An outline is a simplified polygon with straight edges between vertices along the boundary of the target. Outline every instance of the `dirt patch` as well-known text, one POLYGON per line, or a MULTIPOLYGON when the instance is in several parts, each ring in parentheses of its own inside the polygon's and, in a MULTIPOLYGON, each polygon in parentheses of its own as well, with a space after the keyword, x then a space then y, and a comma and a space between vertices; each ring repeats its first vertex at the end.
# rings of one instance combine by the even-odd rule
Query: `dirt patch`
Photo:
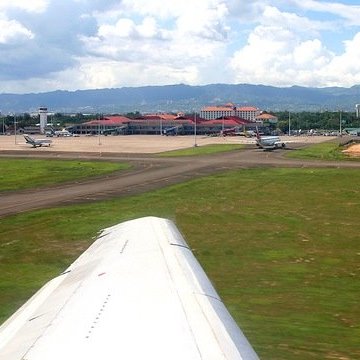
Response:
POLYGON ((355 144, 353 145, 352 145, 345 150, 343 150, 343 154, 344 153, 352 157, 360 157, 360 144, 355 144))

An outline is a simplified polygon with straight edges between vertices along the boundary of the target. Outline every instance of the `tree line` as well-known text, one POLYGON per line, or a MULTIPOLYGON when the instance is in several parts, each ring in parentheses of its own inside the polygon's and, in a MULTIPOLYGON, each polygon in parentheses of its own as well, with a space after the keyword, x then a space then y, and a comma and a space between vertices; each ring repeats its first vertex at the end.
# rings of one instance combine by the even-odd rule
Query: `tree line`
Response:
POLYGON ((278 121, 277 126, 281 131, 286 132, 288 131, 289 123, 289 116, 290 118, 290 125, 292 130, 308 130, 312 129, 331 130, 338 130, 340 127, 340 120, 341 122, 342 128, 360 128, 360 120, 354 112, 336 111, 310 112, 295 112, 281 111, 273 114, 278 117, 278 121))

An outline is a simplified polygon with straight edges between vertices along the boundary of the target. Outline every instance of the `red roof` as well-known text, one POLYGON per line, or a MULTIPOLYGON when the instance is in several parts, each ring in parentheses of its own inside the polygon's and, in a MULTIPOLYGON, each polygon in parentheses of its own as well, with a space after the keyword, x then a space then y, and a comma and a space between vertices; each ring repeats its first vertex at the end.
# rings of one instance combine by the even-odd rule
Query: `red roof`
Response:
POLYGON ((162 125, 165 126, 171 126, 187 124, 191 124, 194 122, 190 119, 177 119, 171 120, 155 118, 138 118, 136 119, 130 119, 128 122, 132 124, 149 124, 159 125, 161 120, 162 125))
POLYGON ((160 115, 162 119, 167 120, 173 120, 177 118, 177 115, 171 114, 162 114, 160 115))
POLYGON ((232 126, 230 127, 239 126, 239 124, 237 121, 230 119, 228 119, 223 121, 222 119, 218 119, 214 120, 208 120, 201 123, 201 125, 207 126, 212 125, 223 125, 227 127, 232 126))
MULTIPOLYGON (((177 117, 175 120, 175 121, 184 120, 188 120, 192 122, 193 124, 195 121, 195 115, 193 114, 189 115, 186 115, 177 117)), ((196 123, 206 122, 207 120, 203 118, 202 118, 198 115, 196 115, 196 123)))
POLYGON ((201 111, 232 111, 234 110, 234 106, 232 105, 223 105, 219 106, 208 106, 201 109, 201 111))
POLYGON ((238 116, 227 116, 229 117, 224 117, 224 119, 234 120, 234 121, 238 122, 238 124, 242 125, 251 123, 252 122, 248 120, 240 117, 238 116))
POLYGON ((143 119, 151 119, 174 120, 177 116, 178 115, 170 114, 165 114, 160 113, 162 114, 146 114, 141 116, 140 118, 143 119))
POLYGON ((135 119, 156 119, 161 120, 159 119, 166 120, 174 120, 177 116, 178 115, 170 114, 145 114, 135 119))
POLYGON ((115 125, 121 125, 125 123, 127 123, 131 120, 129 118, 122 116, 109 116, 102 119, 92 120, 83 124, 88 125, 106 125, 110 126, 115 125))
POLYGON ((249 121, 236 116, 226 116, 228 117, 221 118, 220 118, 213 120, 204 120, 204 124, 207 125, 215 125, 219 124, 222 125, 223 121, 225 126, 237 126, 247 124, 251 122, 249 121))

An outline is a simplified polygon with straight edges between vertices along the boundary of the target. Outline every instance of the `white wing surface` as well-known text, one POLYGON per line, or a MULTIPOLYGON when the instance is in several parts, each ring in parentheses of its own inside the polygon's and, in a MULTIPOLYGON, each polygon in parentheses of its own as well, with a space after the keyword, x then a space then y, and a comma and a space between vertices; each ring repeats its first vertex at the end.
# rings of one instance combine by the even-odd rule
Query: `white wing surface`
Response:
POLYGON ((121 360, 153 360, 185 360, 258 359, 256 354, 228 312, 202 269, 173 223, 167 220, 153 217, 146 217, 122 223, 104 230, 97 240, 62 274, 49 282, 0 327, 0 358, 6 360, 121 360))

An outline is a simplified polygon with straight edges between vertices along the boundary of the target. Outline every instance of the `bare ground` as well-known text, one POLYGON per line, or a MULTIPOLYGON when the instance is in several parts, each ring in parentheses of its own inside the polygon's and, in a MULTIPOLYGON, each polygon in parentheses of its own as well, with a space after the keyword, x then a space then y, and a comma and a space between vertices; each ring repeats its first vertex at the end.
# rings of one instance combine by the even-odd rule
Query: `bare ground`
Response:
POLYGON ((360 144, 355 144, 350 146, 345 150, 343 152, 351 156, 358 157, 360 157, 360 144))

